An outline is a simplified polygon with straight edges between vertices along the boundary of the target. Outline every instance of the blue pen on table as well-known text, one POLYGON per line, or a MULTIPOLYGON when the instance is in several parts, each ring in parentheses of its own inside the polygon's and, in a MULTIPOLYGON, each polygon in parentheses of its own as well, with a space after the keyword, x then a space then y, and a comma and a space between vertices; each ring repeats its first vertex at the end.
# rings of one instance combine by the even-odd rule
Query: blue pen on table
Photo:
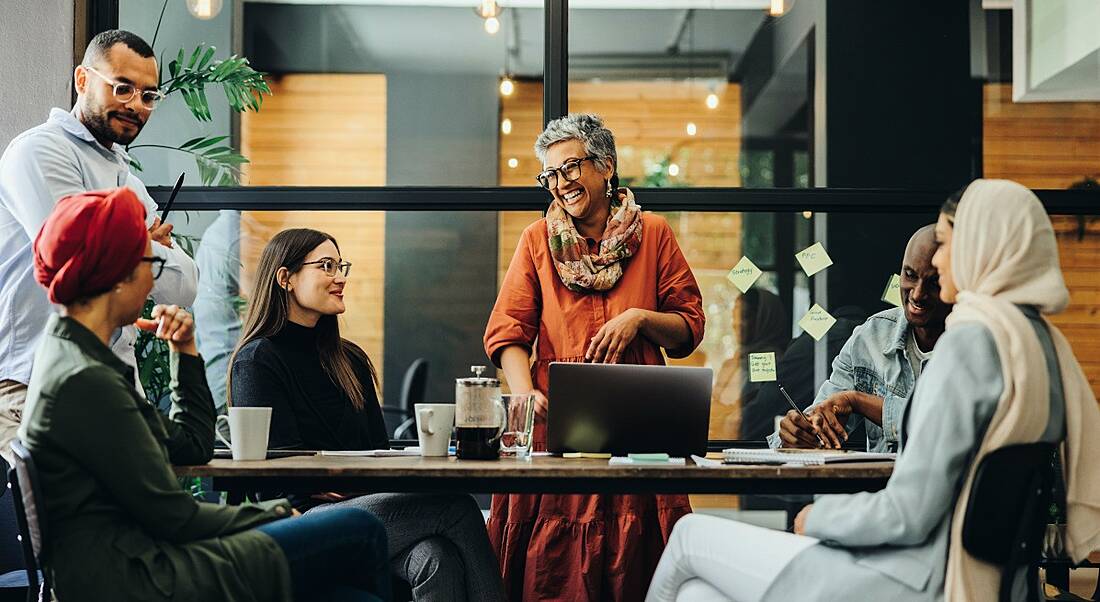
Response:
MULTIPOLYGON (((797 412, 808 418, 809 417, 805 410, 800 410, 793 400, 782 385, 778 386, 780 392, 792 408, 797 412)), ((824 447, 830 447, 825 441, 818 430, 814 427, 815 434, 820 443, 824 447)), ((810 426, 813 426, 812 421, 810 426)))

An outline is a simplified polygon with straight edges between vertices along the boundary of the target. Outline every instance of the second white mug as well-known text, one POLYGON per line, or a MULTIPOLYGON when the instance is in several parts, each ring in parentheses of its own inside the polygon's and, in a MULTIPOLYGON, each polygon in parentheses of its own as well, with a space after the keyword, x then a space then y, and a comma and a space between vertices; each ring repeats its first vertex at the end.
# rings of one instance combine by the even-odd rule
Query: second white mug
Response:
POLYGON ((419 403, 414 405, 417 432, 421 455, 427 457, 447 457, 452 430, 455 420, 455 404, 435 404, 419 403))

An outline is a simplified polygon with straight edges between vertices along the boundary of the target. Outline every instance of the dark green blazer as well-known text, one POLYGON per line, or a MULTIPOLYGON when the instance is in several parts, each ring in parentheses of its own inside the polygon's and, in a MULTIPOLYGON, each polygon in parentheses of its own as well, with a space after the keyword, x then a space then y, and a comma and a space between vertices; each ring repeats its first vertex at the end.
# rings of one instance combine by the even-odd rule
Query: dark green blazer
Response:
POLYGON ((169 465, 207 463, 213 456, 215 409, 206 383, 201 357, 172 354, 172 409, 167 419, 133 387, 133 371, 91 332, 76 321, 52 315, 36 352, 20 437, 37 462, 50 537, 45 562, 59 600, 175 600, 214 601, 292 600, 286 557, 274 540, 252 527, 290 515, 286 500, 236 507, 198 502, 183 490, 169 465))

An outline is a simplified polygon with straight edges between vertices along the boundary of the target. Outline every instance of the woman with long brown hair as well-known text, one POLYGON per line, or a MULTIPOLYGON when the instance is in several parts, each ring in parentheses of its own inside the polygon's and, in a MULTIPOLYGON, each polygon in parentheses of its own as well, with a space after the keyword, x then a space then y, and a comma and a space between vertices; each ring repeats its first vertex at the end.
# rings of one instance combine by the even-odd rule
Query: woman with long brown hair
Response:
MULTIPOLYGON (((334 237, 312 229, 289 229, 275 235, 262 251, 240 343, 232 358, 228 384, 231 405, 273 407, 270 441, 272 447, 336 450, 385 449, 389 445, 376 392, 376 373, 365 351, 340 336, 338 317, 346 309, 342 296, 352 264, 344 261, 334 237)), ((290 498, 295 507, 309 514, 329 508, 354 507, 368 510, 382 520, 389 538, 391 566, 396 576, 410 583, 416 600, 465 600, 488 601, 502 599, 501 578, 496 568, 480 510, 469 495, 400 494, 382 493, 360 495, 332 492, 291 492, 290 498)))

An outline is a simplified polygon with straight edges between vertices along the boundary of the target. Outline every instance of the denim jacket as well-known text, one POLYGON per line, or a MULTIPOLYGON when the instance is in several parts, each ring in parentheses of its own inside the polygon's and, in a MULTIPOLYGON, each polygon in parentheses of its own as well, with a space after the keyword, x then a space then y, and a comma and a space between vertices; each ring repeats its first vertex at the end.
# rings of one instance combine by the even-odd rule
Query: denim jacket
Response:
MULTIPOLYGON (((855 390, 884 398, 881 427, 862 415, 852 414, 845 426, 850 434, 861 422, 865 425, 868 451, 897 451, 898 431, 905 402, 913 390, 916 379, 907 354, 907 339, 910 329, 902 308, 892 308, 873 315, 855 330, 833 362, 831 376, 821 386, 812 405, 818 404, 838 391, 855 390)), ((782 446, 777 432, 768 437, 769 445, 774 448, 782 446)))

